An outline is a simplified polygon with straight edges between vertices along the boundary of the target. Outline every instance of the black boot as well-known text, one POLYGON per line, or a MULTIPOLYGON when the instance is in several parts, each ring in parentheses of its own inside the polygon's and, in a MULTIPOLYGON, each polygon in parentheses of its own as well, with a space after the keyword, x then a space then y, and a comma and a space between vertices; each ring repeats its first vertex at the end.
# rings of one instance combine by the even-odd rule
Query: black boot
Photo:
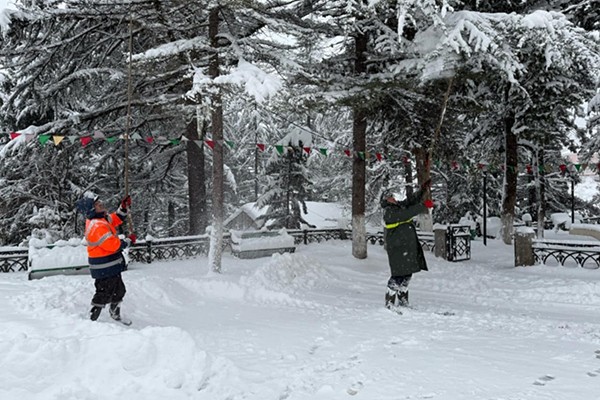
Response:
POLYGON ((409 299, 408 290, 404 291, 399 291, 398 294, 398 305, 404 307, 408 307, 409 305, 409 299))
POLYGON ((120 303, 111 303, 110 305, 109 312, 110 310, 110 315, 113 319, 118 321, 121 320, 120 309, 120 303))
POLYGON ((90 318, 92 321, 96 321, 101 313, 102 307, 94 305, 91 309, 90 312, 90 318))
POLYGON ((391 309, 396 307, 397 293, 397 292, 388 288, 386 292, 385 299, 385 306, 387 309, 391 309))

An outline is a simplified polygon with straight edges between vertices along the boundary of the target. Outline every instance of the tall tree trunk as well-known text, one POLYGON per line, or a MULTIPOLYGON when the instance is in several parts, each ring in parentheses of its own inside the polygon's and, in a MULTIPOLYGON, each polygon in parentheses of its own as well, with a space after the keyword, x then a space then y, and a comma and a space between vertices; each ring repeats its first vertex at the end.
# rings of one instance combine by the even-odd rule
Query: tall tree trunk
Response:
MULTIPOLYGON (((419 187, 431 178, 431 163, 430 156, 431 152, 428 149, 420 147, 422 148, 415 148, 413 151, 416 161, 416 174, 419 187)), ((431 232, 433 231, 433 221, 430 209, 419 215, 419 224, 420 230, 431 232)), ((426 194, 426 198, 431 198, 431 193, 429 193, 430 188, 427 188, 428 193, 426 194)))
POLYGON ((196 235, 204 233, 207 223, 205 175, 205 158, 203 148, 204 134, 206 130, 206 124, 202 123, 201 132, 199 134, 198 125, 198 119, 194 118, 186 127, 186 136, 189 140, 186 149, 187 156, 188 188, 189 224, 188 235, 196 235))
MULTIPOLYGON (((213 177, 212 200, 213 217, 211 237, 209 253, 209 267, 214 272, 220 273, 223 243, 223 235, 224 197, 223 193, 224 181, 223 154, 223 113, 221 93, 219 87, 215 87, 215 89, 211 96, 211 104, 212 138, 214 142, 213 157, 213 177)), ((213 80, 219 76, 220 61, 218 55, 219 8, 215 7, 210 11, 209 18, 209 37, 213 53, 210 58, 209 69, 209 75, 213 80)))
POLYGON ((545 173, 544 162, 545 154, 543 146, 536 154, 536 162, 537 174, 538 178, 536 186, 537 190, 537 199, 538 203, 537 212, 537 237, 541 239, 544 237, 544 223, 546 206, 545 193, 545 173))
MULTIPOLYGON (((365 211, 366 157, 360 157, 359 154, 365 154, 366 144, 367 115, 365 110, 360 103, 353 107, 353 149, 354 155, 353 160, 352 185, 352 253, 355 258, 362 259, 367 258, 367 247, 365 211)), ((366 71, 366 67, 367 35, 363 33, 358 33, 355 39, 355 72, 357 76, 363 75, 366 71)))
POLYGON ((515 115, 509 103, 509 96, 510 86, 505 90, 505 105, 506 109, 504 117, 505 158, 504 188, 501 214, 502 236, 504 243, 509 245, 512 244, 512 236, 515 214, 515 210, 517 190, 517 181, 518 169, 517 164, 518 160, 517 151, 517 136, 513 129, 515 122, 515 115))

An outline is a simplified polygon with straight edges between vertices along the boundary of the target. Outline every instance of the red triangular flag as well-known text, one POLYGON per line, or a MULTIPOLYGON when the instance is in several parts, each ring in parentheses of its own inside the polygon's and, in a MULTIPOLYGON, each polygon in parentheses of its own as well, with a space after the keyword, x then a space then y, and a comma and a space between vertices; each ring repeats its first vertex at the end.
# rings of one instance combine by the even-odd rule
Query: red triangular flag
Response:
POLYGON ((151 136, 147 137, 145 139, 147 143, 152 144, 154 142, 154 138, 151 136))
POLYGON ((378 161, 381 161, 383 158, 382 154, 380 153, 376 153, 376 157, 378 161))
POLYGON ((89 136, 84 136, 86 137, 81 137, 80 140, 83 147, 87 146, 92 140, 93 139, 89 136))
POLYGON ((215 143, 213 140, 205 140, 206 145, 212 149, 214 149, 215 143))
POLYGON ((256 143, 258 144, 256 144, 257 146, 260 150, 261 151, 265 151, 265 144, 256 143))
POLYGON ((308 154, 310 154, 311 148, 309 147, 303 147, 303 150, 308 154))
POLYGON ((10 132, 10 136, 11 140, 15 139, 21 135, 22 134, 20 134, 16 132, 10 132))
POLYGON ((343 151, 345 152, 344 153, 349 157, 351 157, 351 151, 347 149, 343 151))

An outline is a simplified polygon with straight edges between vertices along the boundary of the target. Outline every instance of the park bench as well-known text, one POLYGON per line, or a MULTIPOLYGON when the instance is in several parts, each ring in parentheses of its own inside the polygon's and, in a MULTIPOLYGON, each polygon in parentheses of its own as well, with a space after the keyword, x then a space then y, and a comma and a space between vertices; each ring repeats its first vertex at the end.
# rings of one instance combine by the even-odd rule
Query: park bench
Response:
POLYGON ((43 240, 31 239, 29 244, 28 261, 28 280, 38 279, 43 277, 64 274, 87 274, 89 271, 88 258, 85 241, 75 238, 67 241, 61 240, 49 245, 43 240))
POLYGON ((250 259, 270 256, 276 253, 295 252, 296 247, 294 241, 294 237, 288 234, 285 229, 277 231, 230 231, 231 237, 231 244, 232 254, 237 257, 243 259, 250 259))

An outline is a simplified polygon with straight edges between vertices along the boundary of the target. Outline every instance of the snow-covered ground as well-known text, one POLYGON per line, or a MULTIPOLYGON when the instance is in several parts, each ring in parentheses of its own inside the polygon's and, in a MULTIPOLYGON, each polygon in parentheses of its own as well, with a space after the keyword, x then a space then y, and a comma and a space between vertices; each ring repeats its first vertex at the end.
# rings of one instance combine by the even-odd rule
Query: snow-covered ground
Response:
POLYGON ((225 400, 369 399, 374 400, 421 399, 468 400, 600 400, 600 270, 544 266, 513 268, 512 248, 492 239, 486 247, 476 240, 471 261, 450 264, 427 253, 430 271, 414 275, 409 294, 414 308, 399 316, 382 307, 388 272, 386 255, 380 246, 369 246, 369 257, 363 261, 352 258, 350 241, 336 241, 297 247, 297 253, 252 260, 238 260, 225 253, 222 276, 207 272, 207 258, 132 266, 123 276, 128 289, 122 312, 134 321, 130 328, 111 321, 104 312, 98 323, 87 320, 88 305, 93 293, 93 280, 87 276, 56 276, 28 282, 25 273, 0 273, 0 400, 95 400, 104 399, 143 400, 192 399, 225 400))

